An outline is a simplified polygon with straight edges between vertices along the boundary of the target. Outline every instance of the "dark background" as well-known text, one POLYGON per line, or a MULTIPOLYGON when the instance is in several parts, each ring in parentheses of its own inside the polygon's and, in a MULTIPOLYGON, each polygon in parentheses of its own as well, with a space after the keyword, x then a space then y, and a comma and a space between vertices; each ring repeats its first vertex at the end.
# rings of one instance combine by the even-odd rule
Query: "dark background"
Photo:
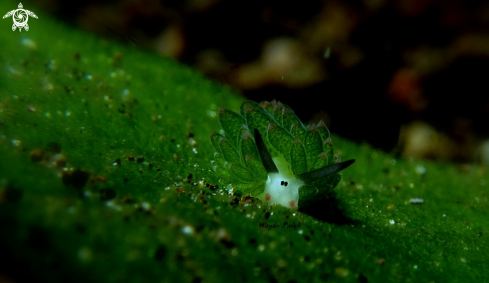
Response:
POLYGON ((257 101, 277 99, 291 106, 303 121, 317 121, 322 118, 334 133, 396 154, 444 161, 489 163, 489 1, 405 0, 323 1, 184 0, 160 1, 155 0, 95 1, 76 1, 42 0, 30 4, 74 26, 178 60, 199 70, 211 78, 232 86, 250 99, 257 101))

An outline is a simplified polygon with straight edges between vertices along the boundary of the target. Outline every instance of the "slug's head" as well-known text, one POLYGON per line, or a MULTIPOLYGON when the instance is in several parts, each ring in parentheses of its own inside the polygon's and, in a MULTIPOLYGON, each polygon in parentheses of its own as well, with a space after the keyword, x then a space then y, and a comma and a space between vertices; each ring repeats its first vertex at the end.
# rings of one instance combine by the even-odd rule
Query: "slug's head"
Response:
POLYGON ((278 204, 293 209, 297 209, 299 202, 299 190, 303 185, 312 183, 316 181, 338 173, 342 170, 353 164, 355 160, 350 160, 340 163, 331 164, 321 168, 295 176, 290 165, 282 156, 272 158, 269 151, 266 147, 259 131, 256 128, 254 132, 256 145, 264 167, 268 174, 264 192, 258 197, 266 202, 274 204, 278 204))

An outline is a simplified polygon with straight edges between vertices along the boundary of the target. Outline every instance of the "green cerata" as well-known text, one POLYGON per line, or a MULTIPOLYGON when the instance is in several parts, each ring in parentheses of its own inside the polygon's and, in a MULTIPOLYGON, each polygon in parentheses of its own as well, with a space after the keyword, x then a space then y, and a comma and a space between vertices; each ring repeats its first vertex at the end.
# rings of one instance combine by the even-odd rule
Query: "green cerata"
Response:
POLYGON ((334 153, 329 131, 325 124, 321 121, 315 125, 304 126, 289 106, 275 101, 258 103, 251 101, 246 101, 241 105, 239 114, 228 110, 219 109, 220 132, 211 134, 211 141, 216 151, 212 162, 212 167, 224 184, 231 186, 236 193, 256 197, 269 204, 278 204, 296 210, 302 201, 313 198, 321 197, 328 193, 337 185, 341 178, 340 171, 351 165, 355 160, 340 162, 339 158, 334 153))

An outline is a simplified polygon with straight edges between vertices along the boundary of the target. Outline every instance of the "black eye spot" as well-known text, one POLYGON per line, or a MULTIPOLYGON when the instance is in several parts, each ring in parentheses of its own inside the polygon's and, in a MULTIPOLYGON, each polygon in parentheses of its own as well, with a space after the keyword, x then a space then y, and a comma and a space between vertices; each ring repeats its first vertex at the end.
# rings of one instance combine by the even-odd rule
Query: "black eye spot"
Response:
POLYGON ((283 186, 284 185, 284 181, 281 181, 281 185, 283 186))
POLYGON ((287 186, 288 186, 288 182, 284 182, 284 185, 287 186))

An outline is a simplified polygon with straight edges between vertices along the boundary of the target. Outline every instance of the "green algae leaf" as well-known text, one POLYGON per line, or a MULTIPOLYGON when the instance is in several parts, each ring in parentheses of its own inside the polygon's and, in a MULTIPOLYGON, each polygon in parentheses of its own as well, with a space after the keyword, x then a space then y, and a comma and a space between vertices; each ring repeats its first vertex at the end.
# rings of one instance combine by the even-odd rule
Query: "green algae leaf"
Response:
POLYGON ((292 144, 292 146, 290 152, 291 165, 293 173, 297 175, 307 172, 307 153, 305 149, 302 141, 298 138, 296 138, 296 139, 292 144))
POLYGON ((244 118, 241 116, 231 111, 225 110, 219 110, 219 120, 221 127, 226 134, 226 136, 234 147, 237 148, 239 147, 239 144, 242 137, 242 128, 245 124, 244 118))
POLYGON ((269 144, 271 144, 273 149, 275 149, 270 152, 276 152, 276 154, 281 154, 283 155, 287 162, 291 162, 291 154, 282 154, 283 153, 287 153, 291 152, 294 141, 294 137, 286 130, 282 127, 275 124, 270 124, 267 129, 266 136, 268 138, 269 144))
MULTIPOLYGON (((321 137, 319 133, 315 127, 311 127, 307 132, 303 143, 305 152, 306 152, 308 164, 307 168, 311 168, 310 170, 320 167, 316 167, 318 163, 322 160, 320 156, 323 150, 323 147, 321 137)), ((329 164, 324 164, 327 165, 329 164)))
POLYGON ((249 133, 243 135, 241 146, 241 153, 245 167, 249 168, 255 179, 259 180, 263 180, 267 178, 267 175, 263 167, 261 160, 254 141, 249 133))

